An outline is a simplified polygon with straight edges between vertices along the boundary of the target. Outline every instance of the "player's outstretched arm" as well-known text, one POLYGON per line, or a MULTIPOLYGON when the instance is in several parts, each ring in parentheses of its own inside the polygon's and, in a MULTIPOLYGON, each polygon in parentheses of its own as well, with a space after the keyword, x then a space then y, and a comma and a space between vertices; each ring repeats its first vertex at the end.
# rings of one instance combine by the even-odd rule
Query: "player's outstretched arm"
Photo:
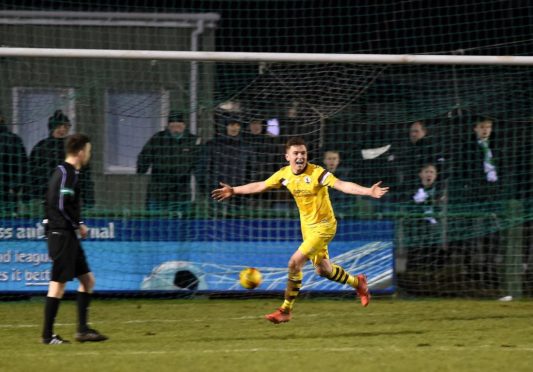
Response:
POLYGON ((227 199, 235 195, 239 195, 252 194, 259 193, 264 191, 268 188, 263 180, 260 182, 255 182, 239 186, 233 187, 224 183, 220 182, 221 188, 213 190, 211 194, 213 199, 220 201, 227 199))
POLYGON ((375 198, 380 198, 389 191, 389 187, 380 187, 381 181, 375 184, 369 188, 357 184, 352 182, 343 181, 339 179, 332 185, 335 189, 348 194, 369 196, 375 198))

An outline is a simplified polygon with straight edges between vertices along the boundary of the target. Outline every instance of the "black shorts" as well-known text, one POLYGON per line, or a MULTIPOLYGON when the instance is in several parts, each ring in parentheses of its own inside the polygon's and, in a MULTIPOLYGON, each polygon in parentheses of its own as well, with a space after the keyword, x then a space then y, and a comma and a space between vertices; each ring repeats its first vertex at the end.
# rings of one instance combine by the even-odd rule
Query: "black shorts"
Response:
POLYGON ((89 272, 90 270, 85 255, 75 231, 69 230, 50 230, 48 233, 48 252, 50 257, 53 261, 52 268, 51 281, 64 283, 89 272))

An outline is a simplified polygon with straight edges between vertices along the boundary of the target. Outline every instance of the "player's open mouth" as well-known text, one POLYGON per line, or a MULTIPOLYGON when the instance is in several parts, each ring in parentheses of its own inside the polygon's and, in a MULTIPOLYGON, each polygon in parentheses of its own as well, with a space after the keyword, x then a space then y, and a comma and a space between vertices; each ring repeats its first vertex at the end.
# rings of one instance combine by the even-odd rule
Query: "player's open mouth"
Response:
POLYGON ((303 159, 299 159, 294 162, 298 165, 302 165, 304 164, 304 160, 303 159))

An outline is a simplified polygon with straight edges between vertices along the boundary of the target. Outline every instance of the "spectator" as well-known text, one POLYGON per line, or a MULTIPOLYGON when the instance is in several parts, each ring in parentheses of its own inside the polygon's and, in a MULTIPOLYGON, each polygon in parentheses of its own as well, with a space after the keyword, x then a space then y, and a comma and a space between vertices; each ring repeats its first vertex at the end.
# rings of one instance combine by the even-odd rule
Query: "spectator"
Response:
POLYGON ((461 157, 462 162, 459 166, 459 182, 462 186, 463 207, 465 206, 475 214, 468 219, 470 224, 467 228, 478 235, 466 244, 465 251, 466 255, 465 260, 471 277, 485 287, 498 288, 503 257, 501 253, 500 234, 499 205, 498 201, 502 196, 504 175, 502 171, 503 151, 493 132, 494 121, 487 117, 475 117, 473 123, 473 135, 463 146, 461 157))
MULTIPOLYGON (((235 118, 230 118, 225 121, 225 133, 207 143, 206 145, 205 184, 207 190, 220 187, 220 181, 229 184, 241 184, 247 182, 246 172, 250 153, 241 135, 241 121, 235 118)), ((234 205, 242 201, 244 198, 234 200, 234 205)), ((225 203, 224 207, 228 206, 225 203)))
POLYGON ((260 180, 264 179, 266 175, 270 174, 269 169, 269 159, 272 149, 270 142, 270 137, 265 134, 265 128, 263 120, 253 119, 248 126, 248 130, 244 132, 242 137, 247 149, 249 152, 248 156, 250 160, 248 163, 247 177, 251 180, 260 180))
POLYGON ((428 129, 424 121, 419 120, 412 123, 409 129, 409 141, 402 145, 398 155, 399 167, 399 184, 404 186, 402 191, 409 193, 411 189, 417 185, 419 181, 419 177, 416 170, 425 164, 430 163, 434 164, 441 175, 445 173, 442 167, 445 160, 443 153, 433 137, 428 134, 428 129))
POLYGON ((473 131, 473 135, 463 146, 461 157, 462 164, 459 166, 460 182, 462 182, 464 192, 463 194, 467 201, 478 202, 491 201, 498 193, 502 192, 502 180, 501 167, 502 157, 501 147, 494 138, 493 131, 494 123, 492 119, 484 117, 478 117, 474 119, 473 131))
MULTIPOLYGON (((275 145, 274 138, 265 133, 266 125, 265 121, 260 119, 252 119, 249 123, 247 130, 243 134, 243 141, 245 145, 246 155, 249 160, 247 164, 246 178, 250 180, 255 181, 266 179, 273 172, 273 148, 275 145)), ((255 206, 266 207, 270 195, 263 193, 249 196, 250 203, 255 206)))
POLYGON ((441 241, 441 230, 438 210, 445 199, 444 195, 437 182, 438 171, 435 165, 431 164, 427 164, 420 167, 418 175, 419 181, 419 185, 412 190, 410 194, 410 207, 413 217, 408 219, 406 223, 408 240, 407 267, 408 270, 419 271, 432 270, 441 266, 443 257, 441 241))
POLYGON ((241 131, 241 122, 233 117, 225 121, 225 134, 214 139, 207 144, 208 149, 207 172, 208 182, 210 186, 218 187, 220 182, 238 184, 246 181, 246 176, 247 164, 249 160, 249 151, 246 151, 246 145, 242 138, 241 131))
POLYGON ((21 138, 8 130, 4 117, 0 113, 0 157, 1 161, 0 174, 0 202, 1 200, 0 214, 14 215, 18 212, 17 208, 19 197, 19 193, 22 189, 26 177, 27 161, 27 155, 21 138))
POLYGON ((183 115, 175 111, 169 112, 167 128, 153 135, 144 146, 138 156, 137 163, 137 174, 145 174, 151 168, 151 175, 146 198, 146 209, 152 211, 159 211, 164 210, 178 213, 178 216, 186 215, 190 212, 192 199, 191 176, 196 170, 199 155, 197 137, 188 132, 183 115))
MULTIPOLYGON (((38 142, 31 151, 29 162, 32 171, 28 187, 29 195, 29 199, 42 199, 47 189, 47 184, 48 180, 58 164, 64 161, 65 157, 65 138, 69 133, 71 126, 69 118, 60 110, 56 110, 52 116, 48 120, 49 137, 38 142)), ((94 184, 91 178, 91 170, 89 164, 79 172, 80 196, 84 208, 88 208, 94 206, 94 184)))
MULTIPOLYGON (((320 148, 319 146, 321 134, 321 128, 324 118, 309 103, 296 99, 282 103, 286 104, 280 119, 280 130, 286 138, 289 136, 300 136, 303 131, 305 134, 305 139, 308 145, 308 155, 310 160, 318 162, 320 155, 320 148)), ((280 146, 280 149, 283 153, 283 146, 280 146)))
MULTIPOLYGON (((350 171, 347 167, 341 166, 341 159, 340 152, 335 150, 329 150, 324 152, 323 157, 323 164, 325 169, 340 179, 349 179, 353 178, 350 171)), ((344 193, 332 190, 330 194, 330 199, 337 215, 337 217, 343 218, 346 214, 350 212, 350 207, 354 202, 344 193)))

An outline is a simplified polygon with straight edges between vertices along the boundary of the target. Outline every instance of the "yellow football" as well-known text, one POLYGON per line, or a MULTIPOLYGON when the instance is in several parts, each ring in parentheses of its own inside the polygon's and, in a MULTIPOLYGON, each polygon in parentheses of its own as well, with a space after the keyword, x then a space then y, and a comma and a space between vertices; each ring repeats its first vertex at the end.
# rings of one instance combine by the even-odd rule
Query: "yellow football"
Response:
POLYGON ((253 289, 257 287, 261 284, 262 280, 262 275, 260 271, 255 268, 245 268, 240 272, 239 279, 241 286, 247 289, 253 289))

